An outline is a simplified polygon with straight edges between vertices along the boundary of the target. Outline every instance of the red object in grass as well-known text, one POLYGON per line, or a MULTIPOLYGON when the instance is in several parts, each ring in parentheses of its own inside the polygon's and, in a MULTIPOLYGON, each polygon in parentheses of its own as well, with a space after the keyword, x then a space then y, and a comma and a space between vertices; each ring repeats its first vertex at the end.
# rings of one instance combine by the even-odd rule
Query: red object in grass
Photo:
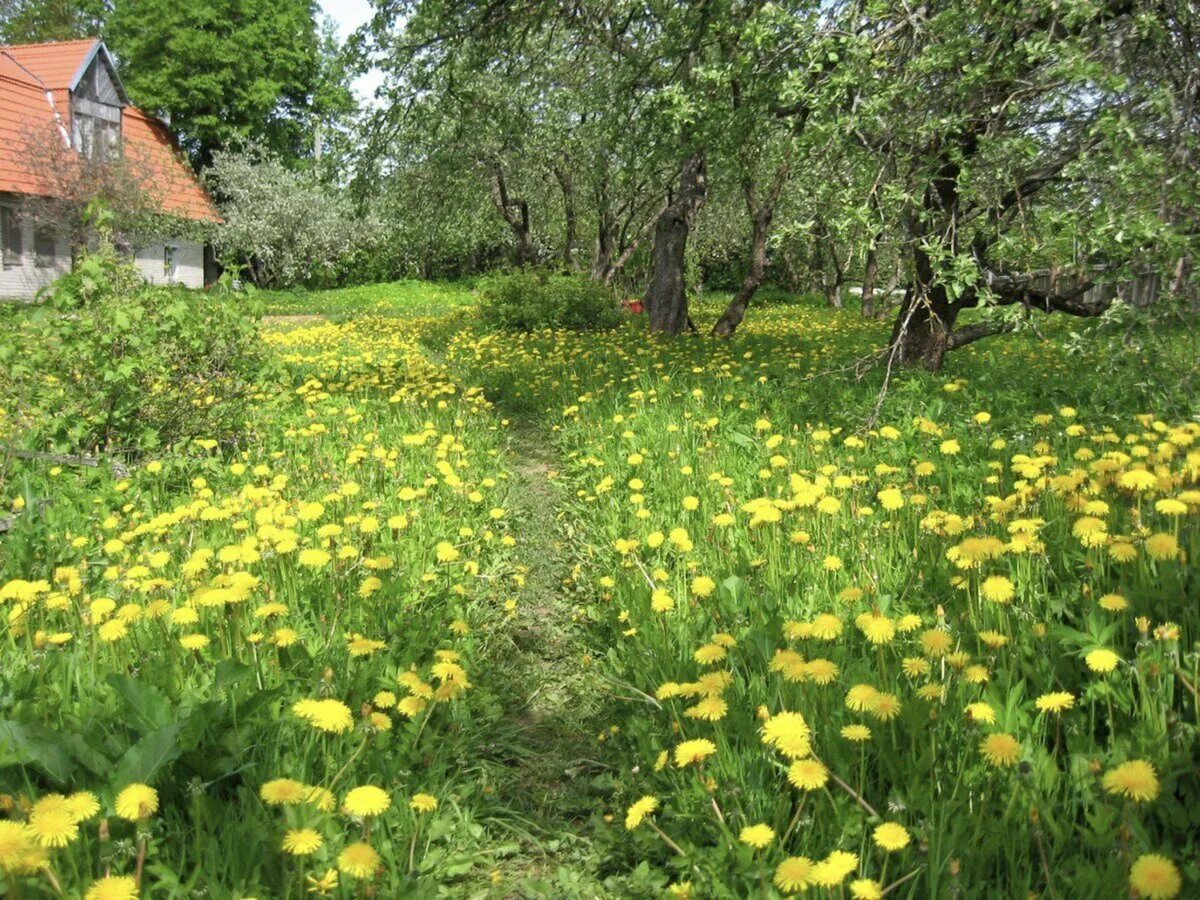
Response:
POLYGON ((638 298, 627 300, 625 303, 626 308, 633 314, 641 314, 644 310, 644 306, 642 300, 638 298))

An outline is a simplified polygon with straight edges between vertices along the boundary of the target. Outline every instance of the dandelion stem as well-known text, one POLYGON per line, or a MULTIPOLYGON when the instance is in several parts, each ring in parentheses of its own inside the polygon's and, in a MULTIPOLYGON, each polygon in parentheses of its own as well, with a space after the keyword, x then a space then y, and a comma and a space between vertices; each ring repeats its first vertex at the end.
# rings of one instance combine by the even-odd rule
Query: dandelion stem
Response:
POLYGON ((848 793, 867 813, 876 818, 882 818, 876 809, 869 804, 862 796, 830 769, 827 768, 829 772, 829 776, 834 782, 848 793))
POLYGON ((686 857, 686 852, 668 836, 651 820, 647 819, 647 823, 650 827, 664 842, 664 843, 681 857, 686 857))
POLYGON ((885 896, 889 893, 903 884, 916 877, 922 870, 921 866, 889 885, 881 891, 881 896, 885 896))
POLYGON ((785 845, 788 839, 797 825, 806 803, 807 799, 807 793, 801 799, 799 804, 780 842, 781 845, 785 845))

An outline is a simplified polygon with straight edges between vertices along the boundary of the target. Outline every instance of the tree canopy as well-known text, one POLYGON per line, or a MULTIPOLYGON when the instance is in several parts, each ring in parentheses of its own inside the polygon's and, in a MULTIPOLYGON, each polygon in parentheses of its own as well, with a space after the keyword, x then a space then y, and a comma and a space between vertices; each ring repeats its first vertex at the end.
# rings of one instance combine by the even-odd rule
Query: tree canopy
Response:
POLYGON ((688 330, 689 262, 699 252, 704 273, 738 289, 715 333, 733 334, 764 280, 787 277, 842 303, 847 282, 860 283, 868 314, 875 314, 879 279, 905 290, 891 347, 897 361, 938 368, 946 351, 1006 329, 1032 310, 1089 316, 1107 309, 1113 293, 1103 287, 1134 274, 1157 270, 1176 292, 1185 289, 1195 251, 1197 94, 1195 5, 1175 0, 902 3, 897 0, 845 0, 835 3, 700 2, 379 0, 367 43, 388 78, 387 98, 376 112, 367 156, 409 179, 425 164, 469 174, 477 196, 491 197, 497 227, 508 232, 515 265, 556 260, 609 279, 621 274, 631 292, 644 292, 651 329, 672 333, 688 330), (958 328, 960 313, 987 306, 981 321, 958 328))

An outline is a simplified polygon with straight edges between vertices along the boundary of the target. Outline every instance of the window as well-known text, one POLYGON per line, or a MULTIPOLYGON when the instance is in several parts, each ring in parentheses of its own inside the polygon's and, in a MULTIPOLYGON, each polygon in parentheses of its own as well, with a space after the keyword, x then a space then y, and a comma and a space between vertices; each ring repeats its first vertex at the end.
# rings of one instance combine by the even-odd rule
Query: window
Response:
POLYGON ((165 244, 163 254, 163 268, 164 276, 169 280, 174 280, 177 273, 177 264, 176 255, 178 247, 172 244, 165 244))
POLYGON ((44 226, 35 228, 34 236, 34 246, 35 266, 41 268, 49 268, 54 266, 56 259, 56 237, 53 230, 44 226))
POLYGON ((121 130, 119 121, 109 121, 104 118, 87 113, 77 108, 74 115, 75 142, 77 150, 84 158, 105 162, 113 161, 121 157, 121 130))
POLYGON ((5 268, 17 267, 22 265, 23 246, 22 241, 22 222, 18 211, 15 207, 5 206, 0 208, 0 243, 2 243, 2 263, 5 268))

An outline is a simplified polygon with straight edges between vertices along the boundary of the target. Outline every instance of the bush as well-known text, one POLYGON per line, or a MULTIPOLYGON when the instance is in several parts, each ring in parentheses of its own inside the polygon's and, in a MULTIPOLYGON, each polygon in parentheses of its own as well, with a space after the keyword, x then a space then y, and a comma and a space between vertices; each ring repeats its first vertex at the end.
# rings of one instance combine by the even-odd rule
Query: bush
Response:
POLYGON ((143 452, 187 438, 225 439, 243 426, 248 397, 264 359, 254 320, 246 315, 247 297, 224 293, 196 294, 177 288, 149 288, 109 247, 89 256, 51 288, 47 301, 0 337, 0 368, 6 370, 0 392, 14 398, 28 425, 23 444, 65 452, 143 452))
POLYGON ((581 331, 611 328, 620 322, 620 312, 614 293, 607 286, 581 275, 562 275, 539 270, 522 270, 514 273, 490 276, 479 281, 480 313, 485 323, 492 327, 520 331, 531 331, 547 327, 581 331))

